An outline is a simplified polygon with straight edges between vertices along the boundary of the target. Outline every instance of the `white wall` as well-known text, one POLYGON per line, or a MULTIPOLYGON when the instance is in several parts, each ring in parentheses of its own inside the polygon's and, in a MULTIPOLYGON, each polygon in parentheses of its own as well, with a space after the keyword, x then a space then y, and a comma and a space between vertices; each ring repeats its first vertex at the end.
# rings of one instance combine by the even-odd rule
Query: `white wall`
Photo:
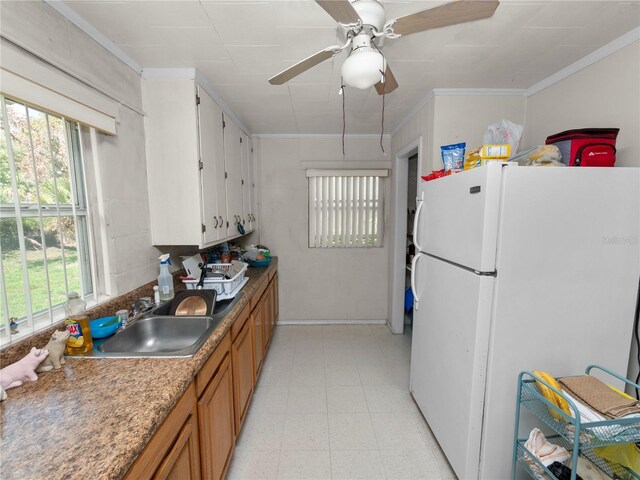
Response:
MULTIPOLYGON (((439 146, 466 141, 468 149, 480 146, 487 126, 503 118, 522 124, 525 112, 525 99, 523 95, 495 95, 491 92, 470 94, 461 92, 455 96, 451 90, 442 95, 436 90, 421 109, 392 136, 392 157, 396 163, 395 158, 398 153, 420 139, 418 166, 418 175, 426 175, 432 170, 438 170, 443 168, 439 146)), ((399 318, 404 302, 405 257, 404 248, 406 239, 402 234, 404 227, 399 223, 406 222, 405 211, 399 212, 394 208, 390 213, 391 230, 395 232, 390 243, 389 266, 391 279, 389 293, 389 318, 399 318)), ((392 195, 397 201, 404 195, 395 189, 406 189, 406 178, 397 178, 398 172, 406 172, 406 169, 399 169, 395 163, 392 175, 392 195)))
MULTIPOLYGON (((548 135, 570 129, 592 127, 619 127, 620 131, 617 142, 616 166, 625 167, 640 167, 640 42, 636 41, 630 45, 528 98, 523 143, 525 148, 543 144, 548 135)), ((638 373, 637 347, 632 340, 632 350, 629 362, 628 377, 634 379, 638 373)))
MULTIPOLYGON (((388 222, 385 221, 384 248, 329 249, 308 247, 308 194, 306 172, 301 166, 301 162, 343 161, 340 137, 317 137, 313 138, 254 138, 254 152, 258 157, 260 233, 260 241, 279 256, 280 302, 280 321, 285 322, 325 321, 382 322, 387 318, 388 264, 388 222)), ((346 138, 347 161, 388 161, 381 151, 376 137, 346 138)), ((385 138, 385 149, 390 151, 390 142, 385 138)), ((388 187, 384 198, 389 199, 388 187)), ((389 208, 386 200, 385 217, 389 208)))
POLYGON ((112 287, 106 293, 114 295, 123 293, 151 280, 156 276, 158 251, 151 246, 144 143, 141 88, 139 75, 128 67, 50 7, 41 1, 24 2, 2 2, 2 16, 0 30, 3 36, 64 71, 82 79, 120 102, 118 136, 97 135, 97 149, 86 159, 97 163, 88 166, 87 170, 97 169, 102 187, 101 194, 104 218, 93 218, 105 225, 105 246, 107 253, 107 268, 98 268, 99 273, 109 272, 106 284, 112 287))
POLYGON ((434 170, 443 169, 440 146, 462 142, 466 142, 468 151, 483 144, 483 136, 488 126, 499 121, 504 118, 521 125, 524 121, 525 109, 525 98, 521 95, 440 95, 436 93, 435 98, 435 110, 433 128, 433 140, 431 152, 432 166, 434 170))
POLYGON ((616 127, 620 128, 617 144, 616 166, 640 166, 640 41, 630 45, 528 98, 523 139, 523 146, 528 147, 543 144, 547 136, 569 129, 592 127, 616 127))

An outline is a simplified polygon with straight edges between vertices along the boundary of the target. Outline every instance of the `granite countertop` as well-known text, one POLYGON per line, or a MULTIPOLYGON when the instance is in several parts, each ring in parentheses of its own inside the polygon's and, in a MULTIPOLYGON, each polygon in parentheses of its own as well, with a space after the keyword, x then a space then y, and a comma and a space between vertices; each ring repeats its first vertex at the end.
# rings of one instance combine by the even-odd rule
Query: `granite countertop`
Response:
POLYGON ((191 358, 140 358, 130 359, 96 358, 87 359, 69 358, 60 370, 41 373, 37 381, 8 390, 8 399, 0 404, 0 453, 2 479, 118 479, 122 478, 239 315, 249 302, 259 283, 277 264, 277 257, 270 266, 262 269, 249 268, 246 275, 250 279, 237 297, 237 302, 198 352, 191 358))

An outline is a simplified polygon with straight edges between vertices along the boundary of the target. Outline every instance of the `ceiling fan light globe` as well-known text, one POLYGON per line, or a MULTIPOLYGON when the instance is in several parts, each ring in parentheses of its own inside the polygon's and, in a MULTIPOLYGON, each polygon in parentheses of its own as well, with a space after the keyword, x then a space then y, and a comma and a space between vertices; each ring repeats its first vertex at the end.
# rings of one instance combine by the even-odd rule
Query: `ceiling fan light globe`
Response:
POLYGON ((382 77, 381 71, 384 71, 384 58, 380 53, 372 49, 360 49, 353 52, 343 63, 341 69, 341 73, 345 84, 360 89, 368 89, 380 81, 382 77))
POLYGON ((352 5, 361 19, 364 25, 370 25, 380 32, 384 26, 386 17, 383 5, 377 0, 353 0, 352 5))

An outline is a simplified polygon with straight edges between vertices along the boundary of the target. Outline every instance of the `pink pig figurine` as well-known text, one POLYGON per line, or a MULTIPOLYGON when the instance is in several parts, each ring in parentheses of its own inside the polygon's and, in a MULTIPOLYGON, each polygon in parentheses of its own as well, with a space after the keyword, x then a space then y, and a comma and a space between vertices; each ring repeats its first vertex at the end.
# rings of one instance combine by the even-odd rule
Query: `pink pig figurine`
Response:
POLYGON ((5 390, 22 385, 23 381, 34 381, 38 379, 35 369, 49 354, 48 350, 44 349, 36 349, 34 346, 29 353, 20 360, 4 368, 0 369, 0 386, 5 390))

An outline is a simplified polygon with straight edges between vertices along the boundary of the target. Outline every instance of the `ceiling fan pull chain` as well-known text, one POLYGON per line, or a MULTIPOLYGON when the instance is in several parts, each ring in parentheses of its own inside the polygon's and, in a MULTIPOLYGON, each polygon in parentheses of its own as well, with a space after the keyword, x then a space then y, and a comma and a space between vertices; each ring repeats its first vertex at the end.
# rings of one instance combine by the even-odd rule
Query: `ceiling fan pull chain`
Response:
MULTIPOLYGON (((382 106, 381 125, 380 146, 382 151, 386 158, 387 155, 384 149, 383 143, 384 125, 385 102, 386 91, 386 87, 384 87, 382 97, 382 106)), ((385 76, 385 72, 381 71, 380 72, 382 76, 382 82, 384 85, 385 76)))

